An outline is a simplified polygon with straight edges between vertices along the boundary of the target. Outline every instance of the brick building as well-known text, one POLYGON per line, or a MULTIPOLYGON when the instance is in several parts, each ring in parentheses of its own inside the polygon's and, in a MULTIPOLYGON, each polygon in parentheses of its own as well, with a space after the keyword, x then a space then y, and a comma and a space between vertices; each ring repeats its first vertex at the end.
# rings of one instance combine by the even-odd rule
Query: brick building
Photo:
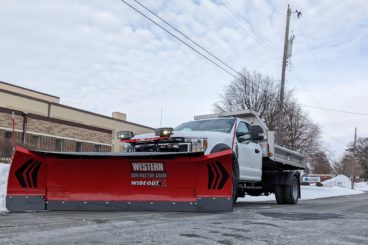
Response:
POLYGON ((98 151, 96 152, 116 151, 120 151, 120 145, 116 137, 117 132, 125 130, 133 131, 135 134, 152 132, 153 128, 126 121, 126 114, 118 112, 114 112, 111 117, 60 104, 60 98, 55 96, 32 90, 0 81, 0 162, 8 162, 12 152, 12 138, 13 114, 15 119, 15 136, 17 145, 23 145, 33 149, 37 149, 55 151, 98 151))

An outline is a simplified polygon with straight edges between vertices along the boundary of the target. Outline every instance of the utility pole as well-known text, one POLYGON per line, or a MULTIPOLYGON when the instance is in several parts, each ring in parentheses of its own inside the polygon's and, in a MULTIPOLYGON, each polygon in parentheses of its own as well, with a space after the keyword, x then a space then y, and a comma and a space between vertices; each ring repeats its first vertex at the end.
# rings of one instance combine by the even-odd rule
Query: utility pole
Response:
POLYGON ((295 37, 293 34, 289 40, 289 35, 290 17, 292 13, 296 13, 298 18, 300 18, 302 14, 300 11, 296 10, 292 12, 289 4, 288 3, 287 12, 286 25, 284 41, 283 59, 282 62, 281 82, 279 100, 279 111, 278 126, 278 130, 282 130, 281 128, 282 122, 284 103, 285 78, 286 76, 286 69, 288 62, 288 58, 290 58, 292 53, 291 49, 292 47, 292 43, 295 37))
POLYGON ((286 27, 285 32, 284 47, 283 54, 282 69, 281 78, 280 97, 280 109, 279 114, 280 112, 280 119, 282 116, 284 99, 285 76, 285 75, 287 63, 288 54, 287 56, 288 51, 289 37, 289 30, 291 11, 289 3, 288 6, 287 10, 286 27))
POLYGON ((351 189, 354 189, 355 173, 355 161, 356 147, 357 131, 357 127, 355 127, 354 143, 353 147, 353 151, 352 168, 352 174, 351 189))

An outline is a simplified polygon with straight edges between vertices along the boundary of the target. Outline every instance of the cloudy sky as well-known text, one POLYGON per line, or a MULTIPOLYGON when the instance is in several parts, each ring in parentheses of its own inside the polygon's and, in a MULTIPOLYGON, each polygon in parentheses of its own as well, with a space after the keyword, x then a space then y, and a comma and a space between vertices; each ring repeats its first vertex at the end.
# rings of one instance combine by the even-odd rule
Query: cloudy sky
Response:
MULTIPOLYGON (((113 111, 127 112, 129 121, 156 127, 160 126, 160 111, 163 107, 163 125, 174 126, 183 121, 191 120, 194 115, 211 113, 220 93, 233 78, 197 54, 130 8, 119 0, 40 1, 0 0, 0 80, 59 96, 64 104, 108 115, 113 111)), ((309 1, 267 0, 186 0, 156 1, 141 0, 142 3, 237 70, 255 70, 280 80, 281 60, 287 3, 304 14, 299 20, 292 14, 290 29, 295 35, 292 64, 288 69, 286 85, 288 89, 294 89, 299 103, 307 105, 364 113, 368 113, 368 0, 337 1, 333 0, 309 1)), ((346 143, 352 140, 355 126, 358 126, 358 135, 368 137, 368 116, 338 113, 305 107, 305 111, 320 125, 324 133, 325 146, 338 156, 344 151, 346 143)), ((148 15, 134 0, 125 0, 148 15)))

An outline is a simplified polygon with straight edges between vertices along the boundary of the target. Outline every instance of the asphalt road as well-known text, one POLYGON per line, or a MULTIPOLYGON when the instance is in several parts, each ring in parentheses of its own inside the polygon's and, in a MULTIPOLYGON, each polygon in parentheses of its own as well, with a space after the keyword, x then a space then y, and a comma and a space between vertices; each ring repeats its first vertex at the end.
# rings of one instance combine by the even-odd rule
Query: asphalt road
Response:
POLYGON ((0 244, 141 244, 309 244, 368 244, 368 192, 367 194, 303 201, 296 206, 278 205, 271 203, 238 203, 232 213, 169 213, 147 212, 45 212, 0 214, 0 244))

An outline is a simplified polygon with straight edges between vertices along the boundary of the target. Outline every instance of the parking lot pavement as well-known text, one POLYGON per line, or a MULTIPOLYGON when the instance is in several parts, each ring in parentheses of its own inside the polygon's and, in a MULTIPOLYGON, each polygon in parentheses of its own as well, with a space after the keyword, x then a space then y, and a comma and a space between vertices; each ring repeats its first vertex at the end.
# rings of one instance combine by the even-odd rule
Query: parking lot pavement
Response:
POLYGON ((245 203, 236 204, 233 213, 184 213, 134 212, 46 212, 24 213, 10 213, 0 215, 0 244, 133 244, 290 244, 367 244, 368 238, 368 194, 302 201, 297 206, 277 205, 273 202, 245 203))

